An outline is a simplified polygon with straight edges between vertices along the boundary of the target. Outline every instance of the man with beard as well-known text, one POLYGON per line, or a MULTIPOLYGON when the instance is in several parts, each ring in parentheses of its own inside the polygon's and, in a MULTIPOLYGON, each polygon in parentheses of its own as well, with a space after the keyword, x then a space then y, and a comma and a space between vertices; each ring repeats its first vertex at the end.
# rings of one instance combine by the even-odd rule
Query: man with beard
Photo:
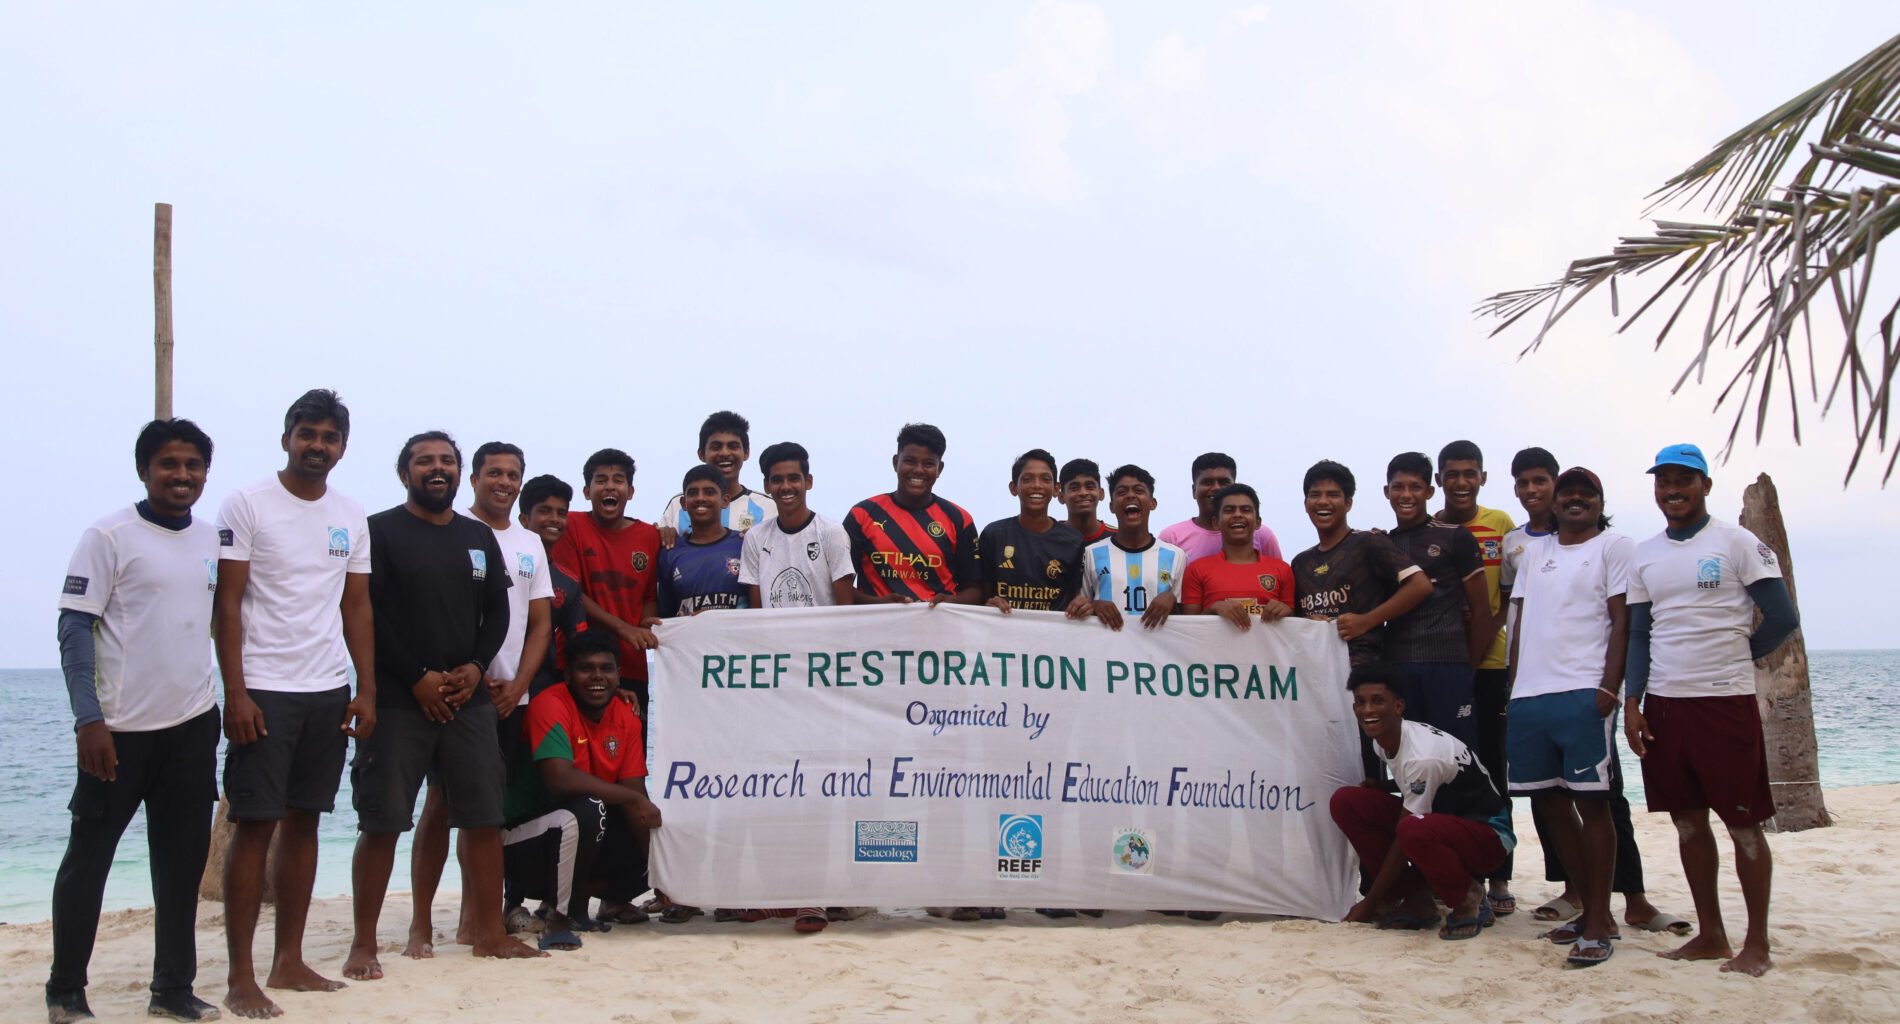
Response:
POLYGON ((72 799, 69 843, 54 880, 51 911, 52 966, 44 989, 48 1020, 54 1024, 93 1019, 85 994, 103 895, 120 838, 142 804, 150 853, 155 939, 149 1015, 189 1021, 217 1019, 218 1009, 195 996, 197 891, 207 854, 216 784, 218 716, 210 633, 218 546, 213 527, 189 514, 202 493, 213 447, 208 435, 187 419, 148 422, 135 443, 135 464, 146 495, 133 506, 124 506, 85 529, 72 556, 59 600, 58 635, 62 668, 74 717, 77 769, 72 799))
POLYGON ((219 580, 215 637, 226 697, 224 787, 237 828, 224 869, 227 945, 231 962, 225 1006, 240 1017, 270 1017, 281 1012, 257 985, 251 954, 272 837, 282 829, 275 869, 275 948, 266 987, 298 991, 333 991, 344 986, 313 971, 303 960, 302 940, 317 864, 319 815, 332 811, 351 735, 361 740, 372 732, 376 717, 373 620, 369 596, 371 560, 368 524, 360 503, 328 486, 326 477, 346 452, 350 412, 333 391, 313 388, 287 410, 281 444, 288 457, 282 471, 230 494, 219 513, 219 580), (352 700, 348 672, 355 664, 358 693, 352 700))
MULTIPOLYGON (((549 610, 552 595, 548 559, 541 537, 515 522, 512 513, 524 471, 525 456, 517 445, 490 441, 477 448, 471 459, 473 502, 465 514, 493 530, 502 556, 502 571, 510 577, 508 630, 504 642, 484 677, 483 690, 495 706, 498 718, 498 741, 504 765, 512 763, 514 750, 520 743, 522 718, 515 712, 528 704, 528 689, 548 648, 549 610)), ((418 959, 433 955, 432 901, 446 860, 449 832, 442 786, 431 780, 412 848, 413 915, 405 954, 418 959)), ((468 944, 472 938, 466 914, 458 925, 456 943, 468 944)))
POLYGON ((354 858, 353 940, 344 971, 347 978, 369 980, 382 977, 376 932, 399 834, 412 828, 415 799, 426 774, 445 784, 449 826, 464 830, 460 851, 465 907, 475 956, 510 958, 543 955, 507 936, 502 923, 502 855, 500 833, 505 768, 496 741, 497 711, 480 684, 507 637, 509 580, 493 530, 453 511, 461 467, 460 451, 446 432, 429 431, 408 439, 396 465, 408 497, 404 504, 369 517, 372 556, 371 597, 375 621, 379 727, 358 750, 352 776, 360 834, 354 858))

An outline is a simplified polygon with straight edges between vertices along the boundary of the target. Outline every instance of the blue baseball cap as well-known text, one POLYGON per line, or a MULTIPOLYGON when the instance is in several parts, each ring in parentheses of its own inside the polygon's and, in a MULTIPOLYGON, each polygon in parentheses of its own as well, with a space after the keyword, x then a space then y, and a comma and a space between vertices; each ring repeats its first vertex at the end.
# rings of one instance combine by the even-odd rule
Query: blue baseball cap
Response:
POLYGON ((1664 448, 1657 454, 1654 466, 1646 472, 1653 474, 1662 467, 1671 465, 1682 466, 1696 470, 1704 476, 1708 476, 1708 467, 1705 457, 1697 445, 1687 443, 1671 445, 1664 448))

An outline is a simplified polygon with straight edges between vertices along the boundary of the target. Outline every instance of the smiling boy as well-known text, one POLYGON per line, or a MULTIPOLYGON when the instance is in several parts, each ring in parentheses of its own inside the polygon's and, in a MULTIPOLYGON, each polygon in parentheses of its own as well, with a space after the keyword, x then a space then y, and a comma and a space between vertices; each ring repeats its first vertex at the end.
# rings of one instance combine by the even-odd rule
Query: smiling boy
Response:
POLYGON ((1257 551, 1255 544, 1259 526, 1257 493, 1247 484, 1231 483, 1210 499, 1221 526, 1222 548, 1218 553, 1190 562, 1180 590, 1183 614, 1218 614, 1245 632, 1256 614, 1264 621, 1276 621, 1291 613, 1296 594, 1293 572, 1285 562, 1257 551))
POLYGON ((664 618, 689 616, 716 609, 746 608, 746 587, 740 582, 743 542, 742 534, 721 524, 721 513, 725 510, 724 479, 717 468, 703 464, 690 468, 683 477, 682 505, 689 518, 689 529, 681 543, 660 552, 658 584, 659 614, 664 618))
POLYGON ((934 487, 945 466, 943 456, 947 443, 941 430, 929 424, 911 423, 900 429, 892 465, 898 482, 895 491, 865 499, 851 509, 844 522, 857 574, 856 604, 952 601, 971 605, 983 603, 976 527, 968 511, 934 494, 934 487))
MULTIPOLYGON (((722 475, 722 488, 726 503, 720 512, 720 524, 741 534, 774 515, 772 504, 744 485, 741 476, 749 456, 749 421, 735 412, 723 410, 707 416, 700 429, 699 445, 695 453, 702 462, 717 469, 722 475)), ((658 521, 662 548, 671 548, 680 536, 691 530, 683 493, 669 500, 658 521)))
POLYGON ((1150 531, 1150 516, 1156 505, 1153 476, 1141 467, 1131 464, 1117 468, 1110 476, 1111 500, 1120 529, 1084 550, 1084 588, 1067 610, 1070 618, 1094 617, 1117 632, 1124 626, 1124 616, 1139 616, 1144 629, 1154 629, 1164 624, 1178 603, 1180 586, 1189 560, 1181 549, 1158 539, 1150 531))
POLYGON ((852 604, 855 573, 851 561, 850 542, 843 528, 809 509, 806 498, 813 484, 808 451, 795 442, 782 442, 769 446, 759 457, 767 494, 773 499, 776 515, 745 534, 739 580, 747 589, 750 608, 822 607, 852 604))
POLYGON ((1049 516, 1049 504, 1056 494, 1057 471, 1054 457, 1044 449, 1030 449, 1013 462, 1009 492, 1019 500, 1019 514, 987 525, 982 531, 977 549, 986 603, 1007 614, 1014 608, 1047 611, 1064 610, 1081 589, 1083 536, 1072 527, 1049 516))
MULTIPOLYGON (((1237 471, 1236 461, 1222 452, 1207 452, 1196 458, 1191 465, 1192 495, 1198 508, 1195 516, 1167 527, 1159 535, 1162 541, 1176 545, 1186 552, 1191 562, 1221 552, 1224 543, 1215 498, 1222 490, 1235 482, 1237 471)), ((1253 542, 1256 550, 1270 558, 1280 560, 1283 556, 1274 531, 1259 523, 1253 542)))
POLYGON ((648 676, 645 652, 659 644, 651 628, 659 624, 656 580, 660 539, 656 527, 626 516, 626 507, 634 492, 635 461, 621 450, 606 448, 592 454, 583 466, 583 495, 591 502, 588 512, 569 511, 567 527, 551 553, 555 563, 581 583, 583 608, 590 624, 614 635, 622 645, 617 661, 623 687, 635 695, 638 710, 644 715, 648 697, 648 676))
POLYGON ((1065 522, 1082 536, 1085 544, 1094 544, 1113 534, 1117 530, 1100 519, 1098 513, 1099 505, 1105 496, 1100 467, 1092 460, 1079 458, 1070 460, 1062 466, 1058 479, 1057 500, 1066 508, 1065 522))

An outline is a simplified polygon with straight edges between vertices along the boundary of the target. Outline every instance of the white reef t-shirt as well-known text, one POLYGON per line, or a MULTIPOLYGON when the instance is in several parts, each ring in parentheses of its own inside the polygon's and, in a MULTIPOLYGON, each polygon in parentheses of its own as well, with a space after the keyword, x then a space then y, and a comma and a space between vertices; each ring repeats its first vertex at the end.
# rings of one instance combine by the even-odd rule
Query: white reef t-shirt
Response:
POLYGON ((95 686, 105 724, 113 732, 162 730, 191 719, 214 706, 217 688, 211 638, 212 605, 218 562, 218 536, 213 525, 196 518, 180 532, 147 521, 131 506, 102 518, 83 533, 68 568, 58 607, 100 617, 95 626, 95 686))
POLYGON ((1756 690, 1748 640, 1753 628, 1754 603, 1744 588, 1760 580, 1782 576, 1775 553, 1745 528, 1712 519, 1690 539, 1678 542, 1661 533, 1637 545, 1627 596, 1630 605, 1648 601, 1652 607, 1649 693, 1666 697, 1752 695, 1756 690))
MULTIPOLYGON (((493 530, 513 585, 508 589, 509 623, 502 646, 489 667, 489 675, 499 679, 515 679, 524 649, 530 604, 535 599, 553 599, 553 587, 549 559, 541 537, 510 518, 507 530, 493 530)), ((525 692, 518 704, 529 703, 525 692)))
POLYGON ((775 517, 744 534, 739 582, 759 586, 762 608, 832 606, 834 602, 832 583, 855 574, 848 538, 843 527, 815 513, 799 530, 787 533, 775 517))
POLYGON ((1527 544, 1518 565, 1512 600, 1523 602, 1519 622, 1517 671, 1512 692, 1513 699, 1600 687, 1612 628, 1607 605, 1610 598, 1627 593, 1629 572, 1636 546, 1632 538, 1606 530, 1581 544, 1563 545, 1556 535, 1543 535, 1527 544))
POLYGON ((275 474, 229 495, 218 513, 219 559, 250 563, 242 604, 244 681, 247 689, 284 692, 320 692, 348 685, 349 655, 344 639, 341 602, 347 575, 370 573, 370 538, 362 505, 331 487, 315 502, 291 495, 275 474))

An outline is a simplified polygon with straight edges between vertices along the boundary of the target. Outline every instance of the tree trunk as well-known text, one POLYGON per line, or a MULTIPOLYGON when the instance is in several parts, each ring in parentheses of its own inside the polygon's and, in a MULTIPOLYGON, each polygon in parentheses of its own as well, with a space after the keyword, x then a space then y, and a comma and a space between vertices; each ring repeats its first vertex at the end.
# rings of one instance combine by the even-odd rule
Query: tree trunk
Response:
MULTIPOLYGON (((223 873, 230 846, 235 837, 236 825, 228 820, 229 798, 221 795, 214 820, 208 857, 201 880, 199 894, 200 900, 220 902, 224 900, 223 873)), ((273 834, 262 885, 262 902, 269 905, 275 903, 274 880, 283 832, 280 828, 273 834)))
MULTIPOLYGON (((1802 631, 1797 629, 1788 640, 1755 665, 1756 698, 1761 712, 1770 779, 1776 807, 1775 826, 1781 831, 1800 831, 1830 824, 1818 778, 1818 756, 1811 704, 1807 655, 1802 631)), ((1795 596, 1795 581, 1787 536, 1774 483, 1765 473, 1745 489, 1740 523, 1776 553, 1792 600, 1795 596)))

